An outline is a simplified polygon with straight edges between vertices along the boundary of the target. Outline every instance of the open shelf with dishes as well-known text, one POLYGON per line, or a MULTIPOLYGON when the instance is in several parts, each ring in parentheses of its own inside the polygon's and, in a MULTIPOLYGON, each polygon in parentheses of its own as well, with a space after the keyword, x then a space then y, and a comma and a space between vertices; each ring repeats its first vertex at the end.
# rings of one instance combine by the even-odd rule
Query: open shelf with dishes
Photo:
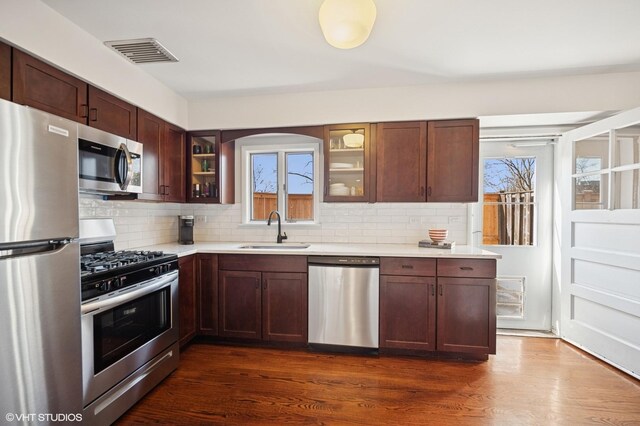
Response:
POLYGON ((341 125, 325 126, 324 150, 325 156, 325 172, 324 201, 333 202, 350 202, 369 201, 370 124, 347 124, 341 125))
POLYGON ((233 141, 225 144, 221 143, 219 131, 196 131, 187 133, 187 201, 194 203, 233 203, 234 163, 234 145, 233 141))

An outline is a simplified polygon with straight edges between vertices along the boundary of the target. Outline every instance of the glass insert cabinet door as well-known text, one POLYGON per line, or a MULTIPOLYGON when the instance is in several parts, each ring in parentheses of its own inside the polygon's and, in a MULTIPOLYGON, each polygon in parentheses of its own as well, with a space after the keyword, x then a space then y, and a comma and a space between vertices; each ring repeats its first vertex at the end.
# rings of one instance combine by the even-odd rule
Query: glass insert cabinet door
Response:
POLYGON ((347 202, 368 201, 370 192, 369 177, 370 166, 369 162, 370 154, 370 124, 345 124, 345 125, 325 126, 324 149, 325 172, 324 179, 324 201, 335 202, 343 201, 347 202))

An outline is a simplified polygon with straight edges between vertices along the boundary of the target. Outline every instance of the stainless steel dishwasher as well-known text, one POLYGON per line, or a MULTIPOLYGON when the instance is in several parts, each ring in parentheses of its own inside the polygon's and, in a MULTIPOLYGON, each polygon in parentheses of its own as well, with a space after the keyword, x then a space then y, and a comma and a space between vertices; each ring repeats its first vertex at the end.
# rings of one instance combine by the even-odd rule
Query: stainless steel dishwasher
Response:
POLYGON ((321 349, 326 345, 331 345, 335 349, 354 349, 363 348, 370 349, 378 349, 379 299, 379 259, 370 257, 352 257, 310 256, 308 260, 309 280, 308 299, 308 338, 310 346, 321 349))

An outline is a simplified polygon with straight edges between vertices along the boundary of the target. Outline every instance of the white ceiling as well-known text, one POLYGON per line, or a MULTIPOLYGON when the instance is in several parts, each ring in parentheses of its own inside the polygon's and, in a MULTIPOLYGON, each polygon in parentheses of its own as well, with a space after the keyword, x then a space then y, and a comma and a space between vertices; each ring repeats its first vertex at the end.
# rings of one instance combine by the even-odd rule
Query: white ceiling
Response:
POLYGON ((101 41, 135 38, 154 37, 179 58, 181 62, 140 65, 150 74, 189 100, 213 97, 415 85, 456 81, 477 81, 528 77, 640 70, 640 0, 519 0, 375 0, 379 14, 369 40, 359 48, 341 51, 326 44, 319 27, 317 15, 321 0, 42 0, 101 41))

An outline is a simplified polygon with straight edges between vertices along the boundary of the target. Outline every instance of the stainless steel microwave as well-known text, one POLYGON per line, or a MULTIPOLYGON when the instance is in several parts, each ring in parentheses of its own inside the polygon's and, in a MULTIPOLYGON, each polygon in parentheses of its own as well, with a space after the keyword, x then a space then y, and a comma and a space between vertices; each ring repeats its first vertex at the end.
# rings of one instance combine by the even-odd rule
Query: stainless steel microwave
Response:
POLYGON ((81 192, 105 194, 124 193, 142 193, 142 161, 143 147, 141 143, 134 141, 83 125, 79 125, 78 138, 79 160, 79 187, 81 192))

